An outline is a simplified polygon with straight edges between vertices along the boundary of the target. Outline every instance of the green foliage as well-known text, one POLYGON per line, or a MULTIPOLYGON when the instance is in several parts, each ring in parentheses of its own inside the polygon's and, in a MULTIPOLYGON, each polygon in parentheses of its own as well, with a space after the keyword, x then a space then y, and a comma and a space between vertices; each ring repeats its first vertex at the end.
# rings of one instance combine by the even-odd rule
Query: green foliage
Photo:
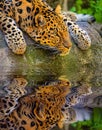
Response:
POLYGON ((90 120, 79 122, 73 123, 72 126, 73 128, 74 126, 75 130, 102 130, 102 108, 94 108, 93 112, 92 117, 90 120))
POLYGON ((88 14, 93 15, 96 19, 96 21, 101 22, 102 22, 102 0, 76 0, 75 4, 74 5, 71 9, 71 11, 73 11, 79 13, 88 14))

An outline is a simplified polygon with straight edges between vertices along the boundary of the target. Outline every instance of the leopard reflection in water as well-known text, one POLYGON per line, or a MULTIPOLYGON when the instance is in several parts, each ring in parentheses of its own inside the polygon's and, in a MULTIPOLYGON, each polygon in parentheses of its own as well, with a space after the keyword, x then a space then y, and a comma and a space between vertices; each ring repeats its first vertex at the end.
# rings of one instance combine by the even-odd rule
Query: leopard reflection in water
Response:
POLYGON ((56 81, 48 83, 49 84, 39 86, 35 88, 35 89, 32 93, 28 94, 27 93, 26 87, 27 85, 27 81, 23 78, 15 78, 10 84, 9 86, 5 87, 5 90, 8 91, 8 95, 5 96, 0 99, 0 129, 3 130, 48 130, 52 128, 57 125, 61 128, 62 128, 64 123, 67 122, 72 122, 76 121, 76 112, 75 108, 72 107, 80 102, 79 98, 80 99, 82 96, 86 96, 91 94, 90 87, 83 86, 75 87, 73 90, 69 81, 65 79, 60 79, 56 81), (83 87, 84 91, 81 91, 83 87))

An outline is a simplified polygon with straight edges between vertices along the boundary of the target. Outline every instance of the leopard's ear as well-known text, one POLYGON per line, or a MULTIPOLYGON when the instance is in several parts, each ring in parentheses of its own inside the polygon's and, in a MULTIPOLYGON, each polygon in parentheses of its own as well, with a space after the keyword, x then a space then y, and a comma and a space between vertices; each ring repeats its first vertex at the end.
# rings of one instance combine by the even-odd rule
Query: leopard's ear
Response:
POLYGON ((61 14, 61 5, 59 3, 54 10, 57 14, 61 14))
POLYGON ((35 17, 35 22, 36 26, 41 26, 42 27, 46 25, 46 20, 43 15, 39 14, 38 13, 35 17))
POLYGON ((41 121, 45 121, 46 117, 45 112, 45 107, 44 103, 38 101, 36 104, 36 108, 34 109, 34 113, 37 119, 41 121))

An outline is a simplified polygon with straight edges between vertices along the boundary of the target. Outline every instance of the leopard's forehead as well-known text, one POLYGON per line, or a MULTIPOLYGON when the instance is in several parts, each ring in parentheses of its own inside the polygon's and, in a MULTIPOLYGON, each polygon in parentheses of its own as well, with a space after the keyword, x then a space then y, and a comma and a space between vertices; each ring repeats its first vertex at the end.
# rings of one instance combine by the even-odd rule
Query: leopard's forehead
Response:
POLYGON ((60 29, 64 30, 63 29, 67 30, 67 27, 66 27, 62 17, 60 17, 54 10, 47 8, 49 7, 43 6, 42 7, 40 6, 41 7, 37 6, 34 12, 34 17, 35 19, 37 15, 42 15, 43 17, 46 21, 47 27, 51 26, 53 29, 56 29, 56 27, 59 27, 57 29, 62 28, 60 29))
MULTIPOLYGON (((33 18, 34 25, 36 28, 36 24, 35 20, 38 15, 41 15, 44 19, 46 22, 46 24, 45 29, 46 27, 49 31, 49 29, 52 30, 56 30, 54 29, 64 31, 66 32, 67 31, 67 27, 64 22, 62 17, 59 16, 47 3, 41 0, 36 1, 38 0, 32 0, 35 2, 32 2, 32 5, 31 10, 34 10, 32 12, 34 13, 32 13, 34 20, 33 18)), ((28 8, 27 6, 26 8, 28 8)))

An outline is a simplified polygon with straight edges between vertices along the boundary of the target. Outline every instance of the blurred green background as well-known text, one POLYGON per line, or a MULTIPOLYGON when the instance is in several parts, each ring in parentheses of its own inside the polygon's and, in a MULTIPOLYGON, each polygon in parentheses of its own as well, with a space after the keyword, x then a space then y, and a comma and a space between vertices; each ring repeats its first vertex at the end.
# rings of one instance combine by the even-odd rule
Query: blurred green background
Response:
POLYGON ((96 21, 102 23, 102 0, 47 0, 48 3, 54 8, 55 8, 57 4, 61 4, 61 5, 63 9, 63 10, 67 11, 66 10, 72 11, 77 13, 88 14, 89 14, 95 17, 96 21))
POLYGON ((86 121, 74 123, 72 124, 71 125, 72 128, 70 129, 75 130, 102 130, 102 108, 94 108, 93 112, 92 117, 91 119, 86 121))
POLYGON ((76 0, 74 4, 71 9, 71 11, 78 12, 76 13, 88 14, 93 15, 96 19, 97 22, 102 22, 102 0, 76 0))

